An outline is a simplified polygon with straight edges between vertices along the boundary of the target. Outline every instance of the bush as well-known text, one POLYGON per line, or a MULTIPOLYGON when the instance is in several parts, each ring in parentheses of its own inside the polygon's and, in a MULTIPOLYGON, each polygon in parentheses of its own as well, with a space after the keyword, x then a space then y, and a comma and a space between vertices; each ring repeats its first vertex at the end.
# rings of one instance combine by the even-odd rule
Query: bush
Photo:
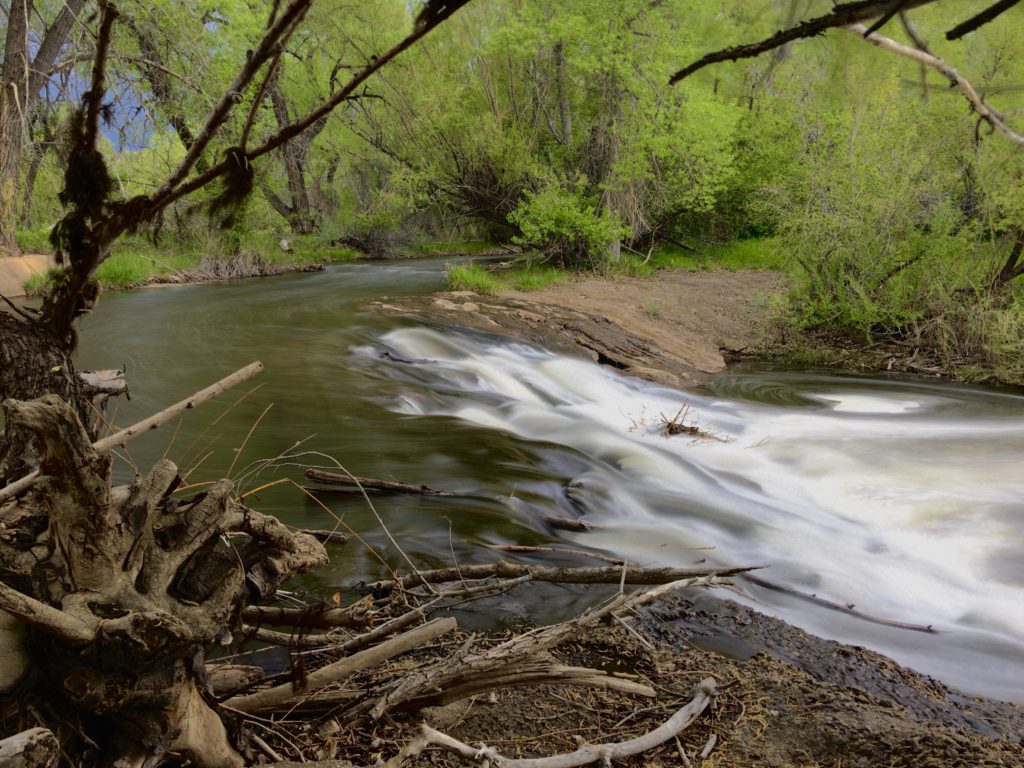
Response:
POLYGON ((527 192, 515 210, 509 216, 509 221, 518 227, 521 233, 513 239, 517 244, 540 251, 546 259, 552 259, 557 266, 578 269, 592 268, 601 264, 612 244, 627 235, 628 231, 607 212, 599 212, 596 205, 579 191, 568 192, 553 184, 535 193, 527 192))

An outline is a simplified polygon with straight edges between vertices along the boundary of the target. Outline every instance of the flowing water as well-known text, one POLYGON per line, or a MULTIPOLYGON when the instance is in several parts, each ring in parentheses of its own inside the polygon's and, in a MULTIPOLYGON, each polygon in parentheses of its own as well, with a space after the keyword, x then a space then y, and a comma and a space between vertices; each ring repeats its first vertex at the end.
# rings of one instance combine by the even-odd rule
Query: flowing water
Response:
MULTIPOLYGON (((250 489, 287 477, 301 482, 301 470, 290 463, 331 465, 328 455, 358 475, 421 483, 459 492, 459 498, 377 497, 376 508, 406 553, 422 568, 494 559, 483 544, 564 542, 622 555, 639 564, 766 564, 763 580, 882 619, 933 627, 930 633, 889 626, 791 594, 740 581, 744 601, 823 636, 869 647, 968 691, 1024 702, 1024 397, 1010 392, 904 379, 783 371, 758 366, 734 368, 699 391, 686 393, 621 376, 610 369, 498 337, 362 310, 373 298, 426 293, 440 288, 440 261, 334 265, 324 274, 301 274, 241 283, 151 289, 106 297, 82 328, 81 365, 127 368, 134 398, 116 405, 119 425, 141 418, 259 357, 267 372, 174 424, 135 441, 118 470, 127 481, 133 461, 143 468, 166 453, 198 484, 229 473, 250 489), (580 516, 604 527, 587 534, 557 534, 538 521, 543 515, 580 516), (660 421, 680 411, 707 436, 664 436, 660 421), (253 460, 300 453, 277 468, 253 473, 253 460)), ((249 502, 297 526, 334 528, 338 517, 392 566, 402 562, 364 502, 349 495, 323 496, 323 507, 289 481, 262 489, 249 502)), ((388 571, 365 546, 331 546, 332 567, 308 579, 307 588, 322 594, 354 579, 383 577, 388 571)), ((588 598, 578 590, 555 588, 510 595, 491 620, 522 613, 551 618, 588 598)), ((545 562, 588 564, 566 555, 545 562)))

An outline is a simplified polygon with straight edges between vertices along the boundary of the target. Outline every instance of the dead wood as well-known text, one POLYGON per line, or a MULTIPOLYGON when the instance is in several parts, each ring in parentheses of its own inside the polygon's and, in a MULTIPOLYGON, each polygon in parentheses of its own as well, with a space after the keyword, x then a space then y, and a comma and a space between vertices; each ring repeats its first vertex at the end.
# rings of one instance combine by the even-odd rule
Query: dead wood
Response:
POLYGON ((358 672, 375 666, 393 657, 424 645, 456 629, 457 624, 454 618, 438 619, 370 648, 310 673, 304 683, 297 688, 290 683, 254 693, 249 695, 231 698, 224 704, 233 709, 249 713, 276 709, 294 699, 330 684, 342 682, 358 672))
POLYGON ((714 679, 707 677, 697 686, 693 699, 680 709, 659 727, 639 737, 618 743, 582 744, 575 752, 540 758, 515 759, 503 757, 492 748, 482 744, 477 747, 472 747, 424 724, 421 728, 421 734, 386 764, 385 768, 398 768, 411 763, 407 762, 430 746, 438 746, 469 761, 496 768, 574 768, 599 762, 607 766, 613 761, 640 754, 656 747, 675 737, 696 720, 699 715, 715 703, 716 687, 714 679))
POLYGON ((365 599, 348 606, 335 608, 325 608, 322 604, 318 606, 308 606, 304 608, 288 608, 268 606, 249 606, 243 609, 241 616, 244 621, 253 625, 262 624, 295 626, 310 629, 329 629, 341 627, 364 628, 369 624, 373 607, 372 600, 365 599))
POLYGON ((600 529, 604 526, 573 518, 567 518, 551 516, 544 516, 540 519, 552 529, 572 532, 583 533, 596 529, 600 529))
MULTIPOLYGON (((241 369, 206 388, 150 417, 92 444, 92 448, 96 451, 104 452, 121 445, 143 433, 157 428, 163 424, 188 410, 204 403, 234 386, 254 376, 263 370, 262 364, 257 361, 241 369)), ((0 489, 0 502, 16 496, 29 488, 39 476, 39 471, 35 470, 28 475, 0 489)))
POLYGON ((50 730, 37 727, 22 732, 0 741, 0 768, 50 768, 56 765, 60 755, 60 746, 56 737, 50 730))
POLYGON ((59 722, 69 724, 60 747, 84 764, 141 763, 174 752, 205 766, 241 766, 219 717, 203 697, 203 649, 230 636, 243 605, 255 596, 273 593, 284 579, 327 563, 326 551, 314 538, 290 532, 285 526, 238 503, 231 482, 223 480, 190 499, 169 498, 180 481, 174 464, 162 460, 130 488, 112 489, 110 456, 95 447, 75 412, 56 395, 27 402, 8 400, 4 405, 8 424, 31 435, 39 451, 39 477, 32 486, 2 509, 4 519, 15 523, 20 536, 0 540, 0 607, 29 628, 25 644, 34 669, 29 687, 18 703, 42 707, 59 722), (221 542, 230 533, 230 549, 221 542))
POLYGON ((452 492, 437 490, 424 485, 416 485, 398 482, 367 478, 313 468, 305 469, 305 476, 313 481, 356 492, 365 491, 390 492, 435 496, 456 496, 452 492))
POLYGON ((355 705, 345 712, 346 718, 366 714, 376 719, 393 710, 406 707, 410 702, 451 689, 455 689, 491 675, 514 673, 518 666, 527 660, 541 655, 586 627, 592 626, 610 614, 645 605, 662 595, 675 590, 697 586, 714 586, 726 583, 718 579, 717 575, 708 575, 682 579, 631 595, 620 594, 601 607, 590 610, 569 621, 523 633, 492 648, 477 651, 470 642, 459 651, 433 665, 415 671, 390 684, 382 685, 374 698, 355 705))
MULTIPOLYGON (((732 576, 762 567, 681 568, 661 567, 646 568, 629 565, 589 567, 559 567, 513 563, 506 561, 499 561, 491 564, 470 565, 426 571, 401 577, 401 584, 407 588, 421 585, 471 581, 494 578, 503 579, 514 579, 526 577, 533 581, 568 584, 610 584, 649 585, 664 584, 684 579, 714 576, 732 576)), ((394 581, 387 580, 368 585, 374 595, 386 595, 398 584, 394 581)))
POLYGON ((260 666, 223 663, 206 665, 206 677, 209 688, 215 696, 223 696, 251 686, 267 677, 267 672, 260 666))

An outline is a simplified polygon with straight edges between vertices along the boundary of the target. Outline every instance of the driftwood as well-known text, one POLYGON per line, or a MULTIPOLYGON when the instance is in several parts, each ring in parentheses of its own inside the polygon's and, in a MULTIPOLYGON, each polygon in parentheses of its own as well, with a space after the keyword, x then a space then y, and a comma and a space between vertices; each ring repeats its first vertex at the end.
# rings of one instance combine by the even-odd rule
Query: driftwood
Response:
POLYGON ((239 504, 231 482, 223 479, 191 499, 168 498, 180 482, 176 466, 162 459, 130 488, 111 488, 111 457, 100 448, 113 446, 244 379, 259 368, 252 366, 230 380, 124 432, 93 444, 74 411, 55 395, 27 402, 5 401, 7 425, 32 435, 39 453, 41 473, 19 497, 3 506, 2 515, 17 525, 22 536, 0 540, 0 608, 34 630, 31 643, 46 655, 47 664, 37 666, 19 697, 26 705, 43 700, 47 712, 66 725, 60 749, 86 764, 138 764, 174 753, 204 765, 241 766, 242 760, 228 740, 224 724, 203 695, 203 649, 228 638, 242 608, 254 596, 273 594, 284 579, 327 563, 326 551, 314 538, 293 533, 276 520, 239 504))
POLYGON ((56 737, 50 730, 36 727, 22 732, 0 741, 0 768, 50 768, 56 765, 60 755, 60 746, 56 737))
POLYGON ((682 579, 631 595, 620 594, 600 608, 593 609, 567 622, 523 633, 493 648, 477 650, 469 643, 460 651, 433 665, 418 670, 389 685, 385 685, 375 698, 360 703, 349 710, 345 715, 352 717, 365 714, 378 718, 395 709, 403 708, 411 702, 469 684, 473 681, 515 671, 519 665, 525 661, 542 655, 563 641, 579 633, 581 629, 594 625, 607 616, 647 604, 663 594, 679 589, 697 586, 716 586, 723 583, 715 574, 699 577, 682 579))
POLYGON ((426 644, 456 629, 457 624, 454 618, 436 620, 370 648, 310 673, 304 683, 297 688, 290 683, 247 695, 228 699, 225 705, 233 709, 250 713, 274 709, 297 697, 331 684, 341 682, 358 672, 375 666, 391 658, 426 644))
MULTIPOLYGON (((665 567, 643 568, 630 565, 614 566, 565 568, 498 561, 492 564, 470 565, 419 572, 401 577, 401 582, 404 587, 495 578, 502 579, 514 579, 526 577, 532 581, 568 584, 607 584, 658 585, 685 579, 715 576, 730 576, 757 569, 764 566, 709 568, 673 568, 665 567)), ((386 595, 398 584, 394 581, 386 580, 369 585, 374 595, 386 595)))
POLYGON ((594 744, 582 744, 575 752, 541 758, 512 759, 504 757, 486 745, 470 746, 424 724, 421 728, 421 734, 386 764, 385 768, 399 768, 409 764, 409 759, 419 754, 427 747, 437 746, 472 762, 496 768, 574 768, 600 762, 607 767, 613 761, 637 755, 654 748, 674 738, 697 719, 699 715, 715 703, 716 687, 714 678, 703 679, 695 691, 693 699, 659 727, 639 737, 618 743, 594 744))
POLYGON ((307 608, 290 608, 263 606, 250 606, 243 609, 241 616, 244 621, 252 625, 261 624, 296 626, 306 628, 329 629, 341 627, 362 628, 368 625, 373 607, 372 601, 362 600, 349 606, 319 610, 307 608))
POLYGON ((587 522, 574 518, 569 518, 553 516, 542 516, 541 520, 552 529, 569 531, 570 532, 585 533, 592 530, 604 528, 601 525, 587 522))
POLYGON ((341 490, 357 492, 365 491, 388 492, 448 497, 457 495, 451 492, 436 490, 424 485, 418 485, 368 478, 311 468, 305 470, 305 476, 312 481, 333 486, 335 490, 341 490))

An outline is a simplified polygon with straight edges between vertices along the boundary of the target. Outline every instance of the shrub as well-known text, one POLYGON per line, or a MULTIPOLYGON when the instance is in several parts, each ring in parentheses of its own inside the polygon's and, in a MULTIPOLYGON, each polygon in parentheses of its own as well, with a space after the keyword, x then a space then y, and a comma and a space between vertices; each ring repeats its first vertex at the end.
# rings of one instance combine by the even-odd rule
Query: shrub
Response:
POLYGON ((613 243, 629 233, 609 212, 598 212, 596 204, 578 191, 567 191, 552 183, 537 193, 525 193, 524 198, 509 216, 509 221, 518 227, 521 233, 513 239, 517 244, 536 249, 558 266, 579 269, 591 268, 600 264, 613 243))

